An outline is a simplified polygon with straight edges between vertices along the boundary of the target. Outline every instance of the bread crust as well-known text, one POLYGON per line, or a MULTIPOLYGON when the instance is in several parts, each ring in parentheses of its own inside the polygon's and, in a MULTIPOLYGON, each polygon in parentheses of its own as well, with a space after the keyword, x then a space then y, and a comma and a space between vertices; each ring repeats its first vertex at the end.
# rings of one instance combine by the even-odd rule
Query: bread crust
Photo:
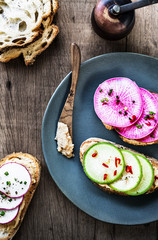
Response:
MULTIPOLYGON (((99 138, 89 138, 82 143, 80 147, 80 159, 82 166, 83 164, 83 158, 85 153, 89 148, 90 147, 99 142, 105 142, 113 144, 115 146, 120 149, 124 149, 129 150, 134 153, 139 154, 140 154, 140 153, 136 151, 119 144, 117 144, 113 142, 99 138)), ((141 156, 142 155, 146 157, 151 163, 153 167, 154 171, 154 182, 150 189, 145 193, 143 194, 148 194, 153 192, 154 191, 158 188, 158 178, 157 180, 158 174, 158 160, 154 158, 147 156, 141 153, 141 156)), ((99 187, 101 190, 106 191, 110 193, 114 193, 118 195, 119 195, 130 196, 125 193, 117 191, 116 191, 108 186, 107 184, 102 184, 96 183, 92 181, 95 185, 99 187)))
POLYGON ((15 162, 20 163, 27 168, 31 176, 31 183, 30 187, 28 191, 24 196, 23 202, 20 205, 18 214, 14 220, 9 223, 5 224, 0 224, 0 239, 2 240, 6 240, 13 239, 11 238, 15 235, 19 228, 22 222, 28 207, 36 189, 38 185, 40 178, 41 172, 41 168, 39 160, 31 155, 27 153, 24 153, 20 152, 18 153, 13 153, 9 155, 8 155, 0 161, 0 167, 4 164, 8 162, 15 162), (4 234, 4 238, 3 236, 4 234))

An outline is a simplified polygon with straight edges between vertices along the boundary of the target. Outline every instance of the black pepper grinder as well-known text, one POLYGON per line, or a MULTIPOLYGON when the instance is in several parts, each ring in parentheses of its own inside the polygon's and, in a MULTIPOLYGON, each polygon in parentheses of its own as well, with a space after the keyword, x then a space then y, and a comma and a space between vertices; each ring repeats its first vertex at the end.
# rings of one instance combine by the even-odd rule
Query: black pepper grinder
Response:
POLYGON ((158 0, 140 0, 136 2, 131 2, 131 0, 98 0, 97 4, 96 5, 93 10, 91 19, 92 23, 92 25, 96 33, 103 38, 110 40, 119 40, 127 36, 131 31, 134 25, 135 21, 135 12, 134 10, 145 6, 153 4, 158 3, 158 0))

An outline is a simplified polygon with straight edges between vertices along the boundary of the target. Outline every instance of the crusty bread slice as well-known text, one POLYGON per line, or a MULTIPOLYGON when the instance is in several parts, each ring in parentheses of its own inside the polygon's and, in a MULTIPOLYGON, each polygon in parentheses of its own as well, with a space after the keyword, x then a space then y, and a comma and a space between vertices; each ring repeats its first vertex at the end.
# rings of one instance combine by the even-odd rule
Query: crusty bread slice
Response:
POLYGON ((26 65, 33 64, 37 55, 38 55, 46 49, 50 45, 57 35, 59 31, 58 27, 55 25, 50 25, 49 27, 44 30, 41 38, 35 42, 31 44, 26 48, 22 51, 24 58, 25 63, 26 65))
POLYGON ((23 54, 25 62, 26 65, 33 64, 37 55, 38 55, 46 49, 52 42, 57 35, 59 31, 58 27, 57 26, 52 24, 53 18, 58 9, 58 2, 57 0, 53 0, 51 1, 52 7, 51 15, 43 20, 41 26, 41 27, 39 30, 39 34, 38 39, 35 40, 26 46, 22 47, 12 47, 5 49, 1 50, 0 55, 0 61, 2 62, 6 62, 10 61, 10 60, 18 57, 22 54, 23 54))
POLYGON ((51 13, 52 7, 51 0, 34 0, 36 1, 29 0, 25 0, 21 1, 17 0, 11 1, 13 0, 4 0, 0 2, 0 12, 1 10, 0 19, 1 24, 0 27, 0 50, 1 50, 7 47, 16 46, 24 46, 29 43, 33 41, 39 34, 38 30, 44 18, 48 17, 51 13))
POLYGON ((0 224, 0 239, 3 240, 8 240, 12 238, 18 230, 20 226, 25 215, 27 209, 31 200, 38 185, 40 179, 40 175, 41 171, 40 163, 36 158, 29 154, 19 152, 21 153, 13 153, 7 156, 0 161, 0 166, 1 166, 6 163, 10 162, 14 162, 19 163, 25 166, 29 172, 31 176, 31 183, 30 187, 28 191, 24 196, 24 199, 20 206, 18 214, 14 220, 9 223, 5 224, 0 224))
POLYGON ((12 48, 9 50, 0 54, 0 61, 2 62, 6 62, 10 61, 10 60, 18 57, 22 54, 23 54, 25 63, 26 65, 33 64, 37 55, 38 55, 46 49, 52 42, 57 35, 59 31, 58 27, 55 25, 51 25, 47 27, 43 30, 43 31, 40 38, 27 46, 28 47, 22 48, 12 48))
MULTIPOLYGON (((118 148, 121 149, 126 149, 132 151, 134 153, 140 154, 140 153, 128 148, 110 141, 105 140, 100 138, 89 138, 82 143, 80 147, 80 160, 83 165, 83 159, 84 155, 89 148, 95 144, 99 142, 107 142, 112 144, 118 148)), ((141 153, 141 155, 144 155, 151 163, 153 167, 154 171, 154 176, 155 176, 153 185, 152 186, 145 194, 148 194, 154 191, 158 188, 158 160, 154 158, 146 156, 145 155, 141 153)), ((115 191, 115 190, 111 188, 106 184, 100 184, 92 182, 96 185, 101 189, 108 192, 123 195, 128 195, 122 192, 115 191)))

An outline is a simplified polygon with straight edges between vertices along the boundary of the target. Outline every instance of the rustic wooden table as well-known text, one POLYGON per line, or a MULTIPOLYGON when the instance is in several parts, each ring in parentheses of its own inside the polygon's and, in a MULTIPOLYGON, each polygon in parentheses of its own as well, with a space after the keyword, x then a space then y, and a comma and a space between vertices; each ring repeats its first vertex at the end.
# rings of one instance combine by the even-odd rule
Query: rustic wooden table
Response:
POLYGON ((0 78, 1 98, 0 111, 1 115, 0 148, 0 156, 1 158, 7 154, 16 151, 28 152, 36 156, 41 160, 42 166, 42 174, 40 184, 31 203, 24 220, 19 230, 14 239, 19 240, 71 240, 82 239, 87 240, 92 239, 96 240, 109 239, 129 239, 127 240, 147 239, 154 240, 158 239, 157 222, 136 226, 123 226, 106 223, 96 220, 84 213, 69 201, 58 188, 52 179, 48 171, 43 157, 41 145, 41 125, 44 112, 48 102, 51 96, 60 82, 71 69, 70 60, 70 48, 71 42, 75 42, 80 46, 82 54, 82 62, 92 57, 109 52, 135 52, 158 57, 158 4, 140 9, 136 11, 136 24, 130 35, 125 39, 115 42, 107 41, 102 39, 95 34, 91 26, 90 15, 97 0, 64 0, 60 2, 60 7, 56 18, 56 22, 60 28, 60 32, 54 43, 40 56, 37 59, 33 66, 26 67, 21 57, 6 64, 0 64, 0 78))

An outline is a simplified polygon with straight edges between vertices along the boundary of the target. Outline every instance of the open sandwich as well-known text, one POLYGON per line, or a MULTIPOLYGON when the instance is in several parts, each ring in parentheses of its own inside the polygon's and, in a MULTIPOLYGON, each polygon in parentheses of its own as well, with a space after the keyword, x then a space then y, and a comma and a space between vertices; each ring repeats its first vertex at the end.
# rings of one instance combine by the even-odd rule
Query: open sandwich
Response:
POLYGON ((125 142, 136 145, 150 145, 158 142, 158 94, 152 93, 144 88, 140 88, 135 82, 128 78, 122 77, 118 77, 109 79, 100 84, 96 90, 94 96, 94 108, 97 115, 107 129, 111 130, 114 129, 120 136, 125 142))
POLYGON ((107 191, 111 193, 115 193, 120 195, 133 196, 150 193, 154 191, 158 188, 158 162, 155 158, 148 157, 133 150, 112 142, 98 138, 89 138, 82 143, 80 149, 80 159, 85 173, 90 180, 98 186, 101 190, 107 191))
POLYGON ((25 215, 27 209, 37 187, 40 179, 40 175, 41 169, 39 161, 31 155, 26 153, 13 153, 3 158, 0 162, 0 240, 7 240, 11 239, 15 234, 19 228, 25 215))

